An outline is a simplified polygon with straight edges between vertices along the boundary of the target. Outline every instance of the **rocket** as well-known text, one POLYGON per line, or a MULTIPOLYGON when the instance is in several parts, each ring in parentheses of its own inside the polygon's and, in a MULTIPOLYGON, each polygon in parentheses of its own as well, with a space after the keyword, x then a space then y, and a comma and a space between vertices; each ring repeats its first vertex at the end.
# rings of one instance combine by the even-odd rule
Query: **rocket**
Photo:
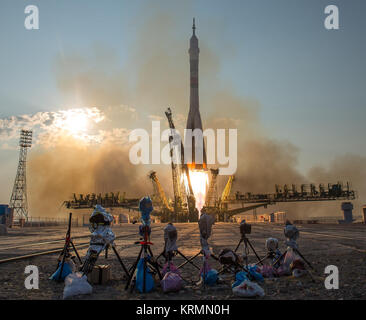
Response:
MULTIPOLYGON (((195 33, 196 28, 195 24, 195 20, 193 17, 193 28, 192 26, 193 33, 190 42, 189 54, 190 68, 190 107, 188 116, 186 129, 191 129, 192 131, 199 128, 202 132, 202 123, 199 108, 199 100, 198 77, 199 55, 200 50, 198 44, 198 39, 195 33)), ((185 150, 187 155, 191 154, 191 157, 186 160, 189 169, 194 170, 207 170, 207 164, 205 148, 203 137, 201 142, 193 135, 191 139, 185 138, 185 150)))

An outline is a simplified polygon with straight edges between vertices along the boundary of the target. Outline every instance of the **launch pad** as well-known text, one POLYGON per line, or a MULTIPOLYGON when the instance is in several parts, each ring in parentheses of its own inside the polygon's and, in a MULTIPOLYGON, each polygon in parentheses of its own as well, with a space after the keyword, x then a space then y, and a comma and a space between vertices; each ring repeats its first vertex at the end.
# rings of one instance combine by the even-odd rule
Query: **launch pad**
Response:
MULTIPOLYGON (((220 197, 217 196, 217 186, 213 183, 217 180, 211 175, 209 191, 206 197, 206 205, 204 208, 207 212, 216 216, 217 221, 226 221, 232 216, 254 210, 261 207, 267 208, 268 206, 280 203, 302 203, 332 201, 347 201, 356 199, 356 192, 350 188, 349 183, 344 184, 340 182, 333 184, 329 183, 325 188, 324 184, 320 184, 318 190, 313 184, 307 185, 301 185, 301 192, 295 193, 296 188, 293 184, 291 192, 285 187, 286 193, 277 184, 275 193, 262 194, 242 193, 238 191, 232 196, 231 191, 234 180, 233 176, 229 177, 228 181, 220 197), (238 209, 229 207, 241 205, 238 209)), ((151 181, 153 188, 153 193, 152 198, 155 209, 152 214, 160 217, 162 222, 182 222, 195 221, 194 217, 189 221, 189 212, 186 205, 182 205, 181 197, 175 198, 179 201, 169 201, 159 180, 155 171, 151 171, 148 177, 151 181)), ((76 210, 81 209, 92 209, 97 203, 107 208, 125 208, 129 210, 138 211, 138 198, 127 199, 124 197, 116 196, 120 193, 111 193, 104 196, 92 194, 73 196, 72 200, 65 201, 64 205, 68 208, 76 210)), ((196 210, 192 214, 198 214, 196 210)), ((180 194, 174 190, 178 195, 180 194)))

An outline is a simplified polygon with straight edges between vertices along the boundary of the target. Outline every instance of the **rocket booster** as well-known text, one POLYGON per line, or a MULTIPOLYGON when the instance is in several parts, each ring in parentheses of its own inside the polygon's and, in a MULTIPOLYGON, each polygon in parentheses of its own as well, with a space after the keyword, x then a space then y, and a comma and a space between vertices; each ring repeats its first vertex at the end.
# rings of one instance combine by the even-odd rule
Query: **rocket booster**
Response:
POLYGON ((203 131, 201 117, 199 109, 199 101, 198 78, 199 54, 198 39, 195 33, 196 26, 195 25, 195 19, 193 19, 193 34, 190 40, 189 56, 190 60, 190 107, 188 116, 186 129, 192 129, 192 137, 186 137, 185 142, 185 151, 188 156, 187 163, 188 167, 192 170, 194 169, 198 170, 207 169, 207 162, 204 141, 202 135, 197 136, 194 131, 196 129, 203 131))

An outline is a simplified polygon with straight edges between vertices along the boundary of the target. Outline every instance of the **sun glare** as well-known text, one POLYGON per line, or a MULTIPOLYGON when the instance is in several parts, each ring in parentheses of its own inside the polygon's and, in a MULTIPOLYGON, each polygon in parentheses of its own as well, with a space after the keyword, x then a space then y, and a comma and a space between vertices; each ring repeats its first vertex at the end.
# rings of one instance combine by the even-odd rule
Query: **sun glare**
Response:
POLYGON ((78 139, 87 140, 89 136, 88 131, 92 123, 97 123, 103 120, 104 118, 97 109, 93 108, 77 108, 73 109, 65 110, 58 112, 55 116, 54 125, 57 129, 65 131, 64 133, 78 139))
POLYGON ((64 128, 72 134, 77 135, 81 133, 85 133, 87 131, 88 123, 88 116, 82 113, 76 113, 72 112, 72 113, 67 114, 65 119, 64 122, 64 128))

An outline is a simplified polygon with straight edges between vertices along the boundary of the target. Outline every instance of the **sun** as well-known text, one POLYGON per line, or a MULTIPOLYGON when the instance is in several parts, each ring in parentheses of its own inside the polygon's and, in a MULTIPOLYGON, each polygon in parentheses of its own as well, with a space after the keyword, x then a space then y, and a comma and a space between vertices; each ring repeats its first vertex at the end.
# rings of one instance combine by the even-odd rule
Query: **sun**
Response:
POLYGON ((57 116, 55 120, 54 124, 58 129, 62 130, 65 134, 70 135, 75 138, 82 139, 87 135, 87 133, 90 121, 90 117, 86 111, 82 109, 72 109, 66 110, 60 112, 57 116))
POLYGON ((87 132, 88 126, 88 116, 82 113, 77 113, 71 112, 73 113, 68 114, 65 119, 64 122, 64 129, 70 132, 71 134, 76 135, 87 132))

